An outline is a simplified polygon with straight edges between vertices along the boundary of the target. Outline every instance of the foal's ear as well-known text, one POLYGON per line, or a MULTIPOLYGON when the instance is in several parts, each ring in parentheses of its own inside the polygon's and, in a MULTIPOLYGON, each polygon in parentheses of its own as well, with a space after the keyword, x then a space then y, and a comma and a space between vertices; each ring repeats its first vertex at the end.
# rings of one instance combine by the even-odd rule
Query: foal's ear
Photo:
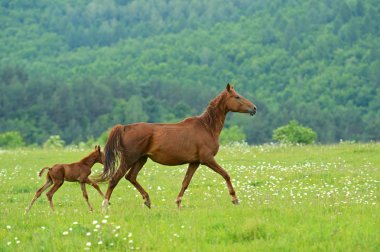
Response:
POLYGON ((226 87, 226 89, 229 93, 231 91, 231 87, 229 83, 228 83, 226 87))
POLYGON ((101 152, 101 148, 99 144, 98 147, 98 151, 101 152))

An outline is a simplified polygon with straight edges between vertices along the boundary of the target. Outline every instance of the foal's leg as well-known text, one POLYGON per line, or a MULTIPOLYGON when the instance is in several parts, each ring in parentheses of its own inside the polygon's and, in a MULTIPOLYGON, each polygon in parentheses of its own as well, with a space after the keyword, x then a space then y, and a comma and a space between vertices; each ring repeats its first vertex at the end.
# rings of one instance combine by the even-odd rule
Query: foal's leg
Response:
POLYGON ((29 212, 29 211, 34 203, 40 196, 45 190, 53 184, 51 179, 49 178, 48 178, 43 186, 37 190, 37 191, 29 206, 26 208, 25 213, 29 212))
POLYGON ((85 185, 87 185, 83 182, 82 184, 82 182, 80 183, 83 194, 83 196, 86 200, 87 203, 89 207, 91 212, 93 211, 93 209, 89 201, 88 196, 85 185))
POLYGON ((102 210, 104 214, 106 211, 107 206, 109 205, 109 201, 112 193, 114 189, 122 177, 127 173, 128 169, 127 165, 126 164, 124 155, 122 153, 120 160, 120 164, 118 169, 115 174, 111 179, 109 182, 109 185, 106 194, 102 203, 102 210))
POLYGON ((181 206, 181 201, 185 191, 187 188, 192 178, 192 177, 199 166, 199 163, 190 163, 187 170, 186 174, 182 183, 182 187, 178 196, 177 195, 176 203, 179 209, 181 206))
POLYGON ((90 185, 96 189, 102 197, 103 199, 104 197, 104 195, 100 189, 97 183, 92 181, 88 178, 87 178, 85 182, 86 183, 90 185))
POLYGON ((130 170, 125 177, 125 178, 131 182, 140 193, 142 196, 144 200, 144 204, 149 208, 151 207, 151 202, 148 194, 143 188, 137 181, 136 179, 138 174, 146 162, 147 161, 147 157, 142 157, 135 163, 133 165, 130 170))
POLYGON ((54 185, 53 186, 46 195, 47 195, 50 205, 51 208, 54 212, 54 208, 52 200, 53 194, 61 187, 64 182, 63 180, 57 180, 59 181, 54 181, 54 185))
POLYGON ((235 191, 230 180, 230 177, 228 173, 216 162, 214 158, 211 159, 205 162, 205 166, 206 165, 213 170, 222 176, 225 180, 227 184, 227 186, 229 190, 229 194, 231 195, 233 204, 239 204, 238 198, 236 196, 235 191))

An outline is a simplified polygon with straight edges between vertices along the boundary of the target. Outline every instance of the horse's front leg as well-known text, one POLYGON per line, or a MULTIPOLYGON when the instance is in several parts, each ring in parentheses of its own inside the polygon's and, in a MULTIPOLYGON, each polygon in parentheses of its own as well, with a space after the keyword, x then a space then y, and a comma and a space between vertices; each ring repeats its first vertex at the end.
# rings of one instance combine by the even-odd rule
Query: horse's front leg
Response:
POLYGON ((226 181, 229 192, 232 198, 232 203, 237 205, 239 202, 234 189, 230 180, 230 177, 228 173, 217 163, 213 157, 212 158, 208 160, 205 162, 203 163, 213 170, 222 176, 225 180, 226 181))

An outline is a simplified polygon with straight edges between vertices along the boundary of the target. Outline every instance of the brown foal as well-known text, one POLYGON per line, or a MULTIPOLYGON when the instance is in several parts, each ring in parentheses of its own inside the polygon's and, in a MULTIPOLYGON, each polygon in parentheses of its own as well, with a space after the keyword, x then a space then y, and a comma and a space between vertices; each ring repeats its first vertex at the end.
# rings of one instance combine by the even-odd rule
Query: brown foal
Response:
POLYGON ((127 125, 116 125, 111 130, 105 146, 105 160, 104 169, 98 181, 104 181, 110 179, 109 185, 104 199, 102 204, 104 213, 109 202, 113 190, 123 176, 133 184, 143 197, 145 205, 150 208, 151 204, 148 193, 143 188, 136 180, 138 174, 146 162, 148 158, 160 164, 174 166, 188 163, 189 165, 178 196, 176 200, 176 205, 180 208, 182 197, 190 182, 193 175, 201 163, 207 166, 222 176, 225 180, 234 204, 238 204, 238 200, 228 174, 216 161, 213 157, 217 154, 219 147, 219 136, 223 128, 225 119, 228 112, 234 112, 247 113, 253 116, 256 112, 256 106, 235 91, 233 86, 227 84, 226 89, 210 102, 204 113, 198 116, 188 118, 178 123, 172 124, 144 123, 138 123, 127 125), (119 160, 119 169, 115 169, 117 160, 119 160))
POLYGON ((37 191, 29 206, 26 210, 25 213, 29 211, 34 203, 46 189, 53 185, 53 186, 46 195, 49 201, 51 209, 54 211, 54 207, 52 201, 53 195, 62 185, 64 181, 75 182, 79 182, 83 193, 83 197, 85 198, 90 209, 91 212, 93 209, 89 201, 88 196, 85 185, 89 184, 95 188, 100 194, 104 199, 104 196, 97 183, 90 180, 88 177, 91 173, 91 168, 95 163, 99 163, 103 164, 104 160, 104 154, 101 150, 100 146, 96 145, 94 151, 89 154, 89 155, 78 162, 69 164, 57 164, 50 168, 48 167, 43 168, 39 173, 40 178, 46 169, 48 171, 45 184, 39 189, 37 191))

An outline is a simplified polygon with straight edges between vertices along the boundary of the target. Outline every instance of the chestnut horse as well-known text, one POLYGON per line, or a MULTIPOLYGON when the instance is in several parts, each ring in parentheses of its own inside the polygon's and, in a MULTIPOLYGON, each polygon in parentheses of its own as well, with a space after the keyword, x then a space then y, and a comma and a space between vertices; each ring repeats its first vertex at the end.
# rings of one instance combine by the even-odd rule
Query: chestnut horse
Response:
POLYGON ((101 195, 103 199, 104 196, 96 182, 91 181, 88 177, 91 173, 91 168, 95 163, 99 163, 103 164, 104 160, 104 154, 105 153, 101 152, 100 146, 96 145, 94 151, 89 154, 89 155, 78 162, 69 164, 57 164, 50 168, 48 167, 43 168, 39 173, 40 178, 46 169, 48 171, 45 184, 39 189, 37 191, 29 206, 26 210, 25 213, 29 211, 34 203, 46 189, 53 185, 50 191, 46 194, 50 203, 50 207, 54 212, 54 208, 52 200, 53 195, 62 185, 64 181, 75 182, 79 182, 83 193, 83 197, 85 198, 90 209, 91 212, 93 209, 88 199, 88 195, 84 184, 89 184, 95 188, 101 195))
POLYGON ((217 153, 219 148, 219 136, 223 128, 225 119, 228 112, 234 112, 247 113, 253 116, 256 112, 256 106, 235 91, 233 85, 227 84, 226 89, 210 102, 207 108, 201 115, 188 118, 178 123, 172 124, 150 123, 138 123, 126 125, 116 125, 111 129, 104 149, 105 153, 105 162, 103 172, 97 180, 102 181, 110 180, 106 194, 102 204, 103 212, 105 212, 113 190, 123 176, 133 184, 143 197, 145 205, 150 208, 151 204, 150 199, 148 194, 136 180, 138 174, 146 162, 148 158, 158 163, 171 166, 184 164, 188 163, 189 165, 178 196, 176 200, 176 205, 180 208, 182 197, 190 182, 193 175, 200 164, 205 165, 221 175, 225 179, 233 204, 238 204, 238 200, 228 174, 215 160, 214 157, 217 153), (119 168, 115 170, 116 162, 119 162, 119 168))

